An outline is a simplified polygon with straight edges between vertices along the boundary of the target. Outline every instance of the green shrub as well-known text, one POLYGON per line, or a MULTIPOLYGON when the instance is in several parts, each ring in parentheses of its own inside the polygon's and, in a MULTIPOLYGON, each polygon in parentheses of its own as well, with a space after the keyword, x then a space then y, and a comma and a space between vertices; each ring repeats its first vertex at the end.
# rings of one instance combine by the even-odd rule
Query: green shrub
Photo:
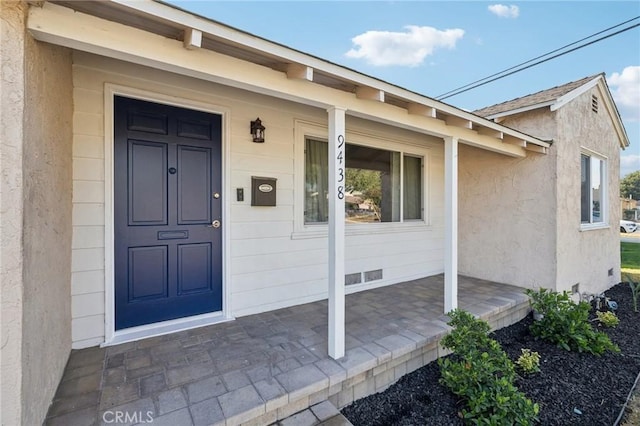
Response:
POLYGON ((605 333, 594 330, 588 320, 589 312, 591 308, 590 304, 586 302, 575 303, 570 299, 569 294, 565 291, 561 293, 555 292, 545 289, 541 289, 537 292, 529 289, 525 292, 531 299, 531 303, 543 316, 540 321, 534 321, 530 327, 530 332, 537 338, 545 339, 568 351, 586 352, 599 355, 608 350, 618 352, 619 348, 609 338, 605 333))
POLYGON ((453 351, 452 356, 439 360, 441 375, 440 382, 457 395, 464 399, 468 406, 461 412, 466 423, 494 425, 531 425, 536 421, 539 407, 518 390, 514 383, 516 375, 514 365, 498 343, 489 337, 490 326, 485 322, 475 318, 470 313, 460 310, 455 310, 449 313, 451 320, 448 324, 455 328, 441 341, 443 346, 453 351))
POLYGON ((520 350, 522 353, 516 362, 516 363, 524 373, 529 374, 541 371, 540 370, 539 366, 540 362, 540 356, 538 352, 533 352, 529 349, 524 349, 524 348, 520 350))
POLYGON ((597 310, 596 314, 598 321, 603 325, 607 327, 616 327, 619 323, 619 319, 616 315, 616 314, 610 311, 602 312, 597 310))
POLYGON ((628 283, 630 287, 632 293, 632 297, 633 305, 634 312, 638 312, 638 297, 640 294, 640 281, 636 282, 634 282, 631 276, 632 275, 625 274, 623 277, 628 283))
POLYGON ((555 309, 557 306, 569 303, 569 297, 567 292, 561 293, 555 292, 545 288, 541 288, 537 291, 530 289, 525 290, 525 293, 530 297, 530 304, 533 310, 543 315, 544 315, 545 311, 552 308, 555 309))

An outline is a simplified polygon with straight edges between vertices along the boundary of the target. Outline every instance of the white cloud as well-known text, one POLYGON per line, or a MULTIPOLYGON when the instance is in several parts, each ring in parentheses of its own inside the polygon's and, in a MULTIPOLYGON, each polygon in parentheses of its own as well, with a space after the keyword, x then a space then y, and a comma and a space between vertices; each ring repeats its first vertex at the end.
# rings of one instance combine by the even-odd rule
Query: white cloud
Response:
POLYGON ((632 172, 640 170, 640 155, 632 154, 626 155, 623 153, 620 158, 620 176, 623 177, 632 172))
POLYGON ((634 121, 640 121, 640 66, 628 66, 620 73, 614 72, 608 79, 608 83, 611 89, 613 97, 619 109, 623 119, 634 121))
POLYGON ((519 7, 514 5, 509 6, 500 4, 496 4, 488 6, 488 10, 499 17, 504 18, 517 18, 519 15, 519 7))
POLYGON ((442 31, 431 27, 410 25, 405 27, 406 32, 374 31, 368 31, 351 39, 355 47, 347 52, 346 56, 351 58, 364 59, 370 64, 376 66, 394 66, 394 65, 415 67, 421 64, 427 56, 432 55, 436 48, 455 48, 456 42, 464 36, 464 29, 449 29, 442 31))

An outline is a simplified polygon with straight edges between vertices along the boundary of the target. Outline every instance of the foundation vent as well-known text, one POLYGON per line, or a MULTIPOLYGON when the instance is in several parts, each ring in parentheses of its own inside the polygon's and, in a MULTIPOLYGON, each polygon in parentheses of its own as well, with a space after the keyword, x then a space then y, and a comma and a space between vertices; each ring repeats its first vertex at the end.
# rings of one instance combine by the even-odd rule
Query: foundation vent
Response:
POLYGON ((345 276, 345 285, 351 285, 360 284, 364 282, 368 282, 372 281, 381 280, 383 277, 383 269, 378 269, 376 270, 347 274, 345 276))
POLYGON ((571 293, 574 294, 578 294, 579 292, 579 283, 575 283, 577 284, 572 285, 571 289, 571 293))
POLYGON ((345 285, 349 285, 358 284, 362 282, 362 275, 359 271, 358 273, 354 273, 348 274, 345 275, 345 285))
POLYGON ((594 113, 598 113, 598 97, 594 95, 592 95, 591 102, 591 106, 592 110, 594 113))
POLYGON ((614 270, 613 268, 612 268, 608 270, 608 276, 613 276, 614 270))
POLYGON ((376 270, 368 271, 364 272, 365 282, 375 281, 376 280, 380 280, 383 278, 383 274, 382 269, 378 269, 376 270))

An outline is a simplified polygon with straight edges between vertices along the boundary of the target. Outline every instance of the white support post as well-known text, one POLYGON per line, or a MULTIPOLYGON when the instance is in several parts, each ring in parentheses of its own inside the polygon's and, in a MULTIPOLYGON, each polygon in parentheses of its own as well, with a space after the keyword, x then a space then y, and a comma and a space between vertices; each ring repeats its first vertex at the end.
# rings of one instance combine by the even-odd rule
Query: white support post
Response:
POLYGON ((445 256, 444 279, 445 283, 444 288, 444 313, 447 313, 456 308, 458 300, 457 294, 458 280, 458 138, 452 137, 444 137, 445 151, 445 256))
POLYGON ((328 130, 329 148, 328 157, 329 185, 329 222, 328 245, 329 262, 328 325, 328 355, 335 359, 343 358, 345 352, 345 283, 344 279, 345 239, 344 233, 345 229, 345 182, 346 178, 345 139, 345 108, 332 107, 328 110, 328 130))

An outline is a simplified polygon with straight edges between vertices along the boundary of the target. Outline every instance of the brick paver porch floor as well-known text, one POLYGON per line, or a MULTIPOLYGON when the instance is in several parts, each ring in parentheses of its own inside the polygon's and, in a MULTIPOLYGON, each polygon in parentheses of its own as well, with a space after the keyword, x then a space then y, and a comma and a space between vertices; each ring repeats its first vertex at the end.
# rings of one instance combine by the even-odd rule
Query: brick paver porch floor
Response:
MULTIPOLYGON (((266 422, 265 413, 277 411, 279 419, 306 408, 286 407, 301 398, 316 393, 315 402, 307 399, 308 405, 320 402, 317 392, 334 385, 440 338, 448 329, 443 311, 443 276, 439 275, 349 295, 346 300, 346 357, 336 361, 327 356, 327 301, 321 301, 240 318, 234 321, 103 348, 93 347, 72 352, 46 421, 49 425, 85 425, 114 424, 116 412, 137 416, 137 421, 153 418, 153 425, 239 424, 252 420, 257 424, 266 422)), ((520 288, 461 276, 459 280, 459 307, 484 317, 521 305, 528 299, 520 288)), ((308 424, 320 423, 321 418, 310 417, 308 424)), ((508 319, 497 321, 497 327, 507 325, 508 319)))

